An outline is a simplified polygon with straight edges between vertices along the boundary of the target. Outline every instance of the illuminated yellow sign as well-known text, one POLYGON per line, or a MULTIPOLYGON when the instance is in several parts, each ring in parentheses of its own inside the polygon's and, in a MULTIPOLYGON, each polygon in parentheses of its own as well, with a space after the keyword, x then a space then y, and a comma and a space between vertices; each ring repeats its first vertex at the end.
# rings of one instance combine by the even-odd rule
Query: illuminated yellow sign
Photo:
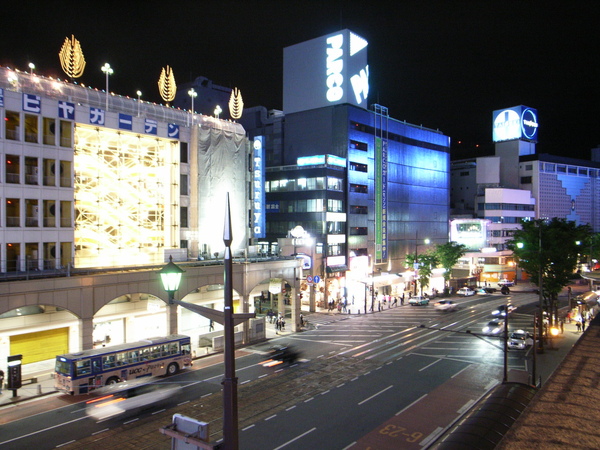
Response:
POLYGON ((79 78, 83 73, 86 62, 84 58, 80 43, 72 35, 71 39, 66 38, 59 53, 59 57, 63 71, 71 78, 79 78))
POLYGON ((167 103, 174 100, 176 93, 176 85, 174 75, 172 70, 167 64, 166 68, 162 68, 161 74, 158 83, 159 92, 163 100, 167 103))
POLYGON ((233 120, 241 118, 243 110, 244 103, 242 98, 241 93, 238 88, 234 88, 231 93, 229 104, 230 115, 233 120))

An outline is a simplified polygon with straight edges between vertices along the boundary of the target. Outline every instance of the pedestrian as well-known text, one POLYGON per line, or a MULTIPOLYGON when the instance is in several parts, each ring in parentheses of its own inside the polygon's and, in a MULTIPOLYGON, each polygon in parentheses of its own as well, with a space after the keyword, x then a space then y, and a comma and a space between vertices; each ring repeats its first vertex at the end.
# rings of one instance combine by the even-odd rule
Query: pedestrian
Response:
POLYGON ((583 315, 582 317, 581 324, 582 332, 584 332, 585 331, 586 321, 585 317, 583 315))
POLYGON ((577 332, 581 332, 581 323, 578 319, 576 322, 576 324, 577 332))
POLYGON ((305 323, 304 318, 302 313, 300 313, 300 326, 303 327, 305 326, 305 323))
POLYGON ((393 297, 393 299, 392 306, 396 306, 397 304, 397 297, 393 297))
POLYGON ((281 319, 280 328, 283 332, 285 329, 285 321, 283 317, 281 319))
POLYGON ((564 321, 562 318, 560 321, 560 326, 561 334, 564 334, 564 321))
POLYGON ((380 313, 381 309, 381 302, 382 301, 378 300, 378 310, 380 313))
POLYGON ((571 314, 570 310, 567 314, 566 318, 568 323, 571 323, 571 314))
POLYGON ((401 297, 401 306, 403 306, 405 301, 405 294, 404 291, 401 297))
POLYGON ((1 394, 3 386, 4 380, 4 371, 0 369, 0 394, 1 394))
POLYGON ((214 330, 214 324, 213 320, 210 320, 209 325, 209 332, 215 331, 214 330))

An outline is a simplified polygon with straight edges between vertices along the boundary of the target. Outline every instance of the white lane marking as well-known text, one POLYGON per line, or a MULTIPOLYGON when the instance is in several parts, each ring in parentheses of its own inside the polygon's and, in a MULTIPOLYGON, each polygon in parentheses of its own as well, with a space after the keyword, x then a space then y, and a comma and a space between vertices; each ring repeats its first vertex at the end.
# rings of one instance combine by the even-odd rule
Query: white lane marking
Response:
POLYGON ((380 391, 364 400, 358 403, 358 405, 361 405, 372 399, 377 396, 390 389, 394 386, 392 385, 391 385, 386 388, 380 391))
POLYGON ((427 396, 429 394, 425 394, 423 395, 417 399, 401 410, 397 413, 394 415, 398 416, 399 415, 417 403, 427 396))
POLYGON ((314 426, 312 429, 305 432, 297 436, 291 440, 285 443, 280 446, 275 448, 274 450, 278 450, 288 445, 310 433, 317 429, 314 426))
POLYGON ((423 371, 427 369, 437 363, 443 360, 439 359, 435 361, 420 369, 419 368, 419 372, 423 371))

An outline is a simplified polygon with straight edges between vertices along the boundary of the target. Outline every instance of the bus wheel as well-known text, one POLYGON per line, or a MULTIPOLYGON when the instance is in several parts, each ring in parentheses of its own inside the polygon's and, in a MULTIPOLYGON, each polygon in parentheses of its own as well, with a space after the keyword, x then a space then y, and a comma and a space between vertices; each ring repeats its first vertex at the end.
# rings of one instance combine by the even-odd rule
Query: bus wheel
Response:
POLYGON ((167 369, 167 375, 173 375, 177 373, 179 369, 177 364, 175 363, 170 363, 167 369))
POLYGON ((112 377, 107 380, 106 385, 113 385, 118 383, 119 381, 120 380, 116 377, 112 377))

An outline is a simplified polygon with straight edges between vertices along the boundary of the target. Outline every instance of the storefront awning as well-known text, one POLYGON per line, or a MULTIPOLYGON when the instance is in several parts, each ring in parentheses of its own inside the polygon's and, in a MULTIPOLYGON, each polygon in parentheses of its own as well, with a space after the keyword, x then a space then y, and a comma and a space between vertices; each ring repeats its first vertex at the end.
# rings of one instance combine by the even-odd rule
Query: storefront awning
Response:
POLYGON ((326 268, 326 272, 329 273, 345 272, 349 270, 347 266, 345 265, 333 265, 331 266, 327 266, 326 268))

